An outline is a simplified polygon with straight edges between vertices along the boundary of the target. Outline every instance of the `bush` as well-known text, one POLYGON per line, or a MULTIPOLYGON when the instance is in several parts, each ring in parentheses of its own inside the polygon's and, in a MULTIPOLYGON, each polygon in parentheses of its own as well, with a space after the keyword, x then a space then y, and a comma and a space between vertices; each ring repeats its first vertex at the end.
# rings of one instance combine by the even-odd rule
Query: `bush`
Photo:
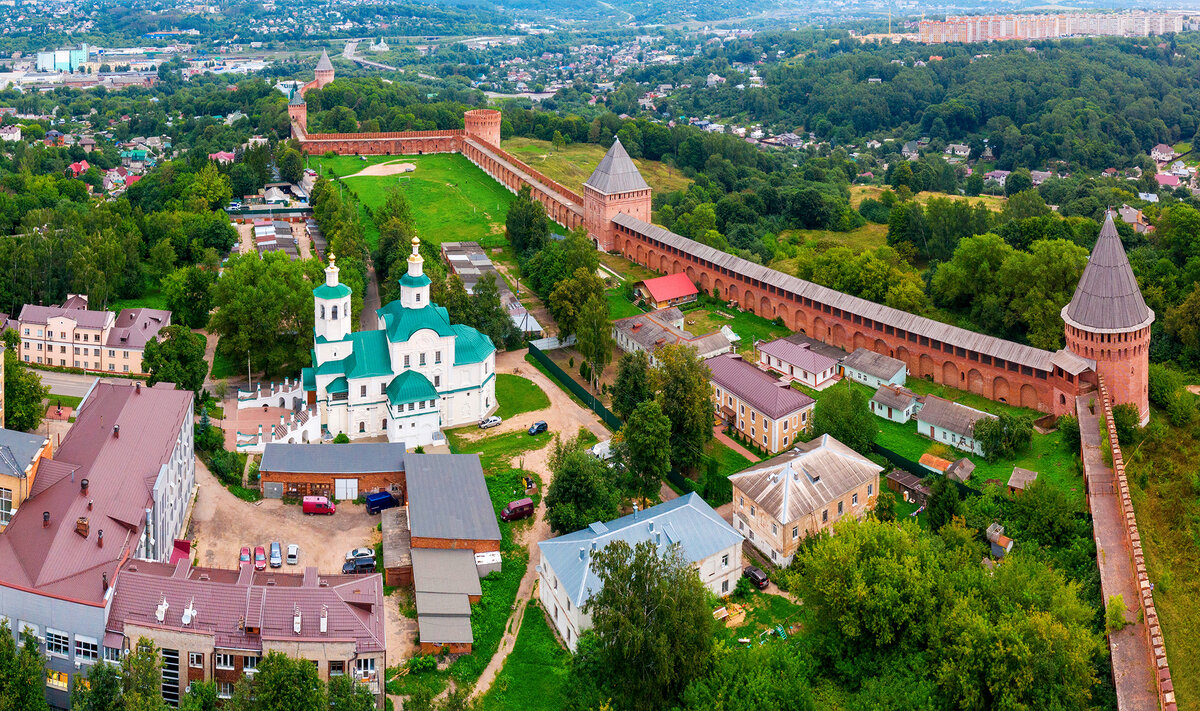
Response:
POLYGON ((222 449, 224 444, 224 434, 222 429, 211 425, 205 427, 197 423, 194 427, 194 447, 197 452, 210 452, 222 449))
POLYGON ((1149 365, 1148 382, 1148 395, 1151 402, 1159 407, 1166 409, 1170 407, 1184 386, 1183 375, 1161 364, 1153 363, 1149 365))
POLYGON ((332 441, 332 443, 337 444, 343 444, 350 443, 350 439, 346 433, 339 433, 332 441))
POLYGON ((217 449, 210 453, 208 465, 210 471, 224 486, 241 485, 242 481, 242 459, 236 452, 232 452, 222 449, 217 449))
POLYGON ((1106 608, 1106 629, 1111 633, 1120 631, 1128 624, 1125 618, 1125 612, 1126 608, 1121 594, 1117 594, 1109 597, 1106 608))
POLYGON ((437 670, 437 661, 435 657, 431 655, 417 655, 408 660, 406 666, 411 673, 419 673, 437 670))
POLYGON ((1132 404, 1126 403, 1114 407, 1112 413, 1119 444, 1123 446, 1132 442, 1139 428, 1140 414, 1136 406, 1132 404))
POLYGON ((865 198, 858 208, 859 214, 871 222, 879 224, 887 224, 890 216, 890 208, 882 202, 873 198, 865 198))
POLYGON ((1057 428, 1062 435, 1063 444, 1069 451, 1078 452, 1080 448, 1080 429, 1078 421, 1076 417, 1072 415, 1063 415, 1058 418, 1057 423, 1057 428))

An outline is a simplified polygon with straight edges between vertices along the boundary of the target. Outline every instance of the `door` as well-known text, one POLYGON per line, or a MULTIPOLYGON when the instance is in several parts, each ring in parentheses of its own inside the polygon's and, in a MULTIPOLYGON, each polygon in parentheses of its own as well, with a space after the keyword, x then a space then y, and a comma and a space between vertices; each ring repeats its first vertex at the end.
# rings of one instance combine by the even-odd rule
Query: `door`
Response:
POLYGON ((358 483, 357 479, 335 479, 335 498, 338 500, 355 500, 358 496, 358 483))

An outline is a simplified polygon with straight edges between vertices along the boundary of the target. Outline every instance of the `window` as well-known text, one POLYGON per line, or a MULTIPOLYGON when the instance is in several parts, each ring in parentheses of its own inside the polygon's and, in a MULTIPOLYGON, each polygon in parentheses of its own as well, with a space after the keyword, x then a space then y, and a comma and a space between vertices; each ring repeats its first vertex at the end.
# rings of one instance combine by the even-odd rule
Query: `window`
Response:
POLYGON ((381 395, 386 394, 386 384, 384 383, 380 383, 380 393, 381 395))
POLYGON ((387 421, 386 419, 382 419, 380 429, 386 431, 387 427, 387 421))
POLYGON ((426 364, 426 354, 423 352, 419 354, 419 365, 421 366, 425 366, 426 364))
POLYGON ((739 414, 744 415, 745 411, 744 405, 739 404, 739 414))
POLYGON ((214 664, 216 669, 225 669, 227 670, 234 669, 234 655, 227 653, 222 653, 218 652, 214 654, 214 664))
POLYGON ((793 526, 792 533, 792 537, 795 541, 798 537, 798 526, 793 526))
POLYGON ((364 434, 365 430, 365 421, 363 421, 359 423, 359 432, 364 434))
POLYGON ((756 516, 756 507, 752 504, 750 511, 750 517, 753 518, 756 516))
POLYGON ((129 352, 127 351, 123 351, 122 356, 124 359, 128 359, 129 357, 129 352))
POLYGON ((873 484, 868 484, 868 487, 867 492, 869 498, 873 493, 873 484))
POLYGON ((47 670, 46 679, 47 677, 46 685, 51 688, 66 691, 68 688, 68 677, 67 673, 53 670, 47 670))
POLYGON ((108 351, 108 355, 111 359, 111 357, 115 357, 115 350, 111 349, 108 351))
POLYGON ((723 554, 721 562, 722 568, 727 568, 729 564, 729 554, 723 554))
POLYGON ((857 506, 858 504, 858 496, 855 492, 852 496, 852 505, 857 506))
POLYGON ((247 673, 255 672, 257 669, 257 665, 259 661, 260 657, 256 656, 242 656, 243 664, 243 671, 247 673))
POLYGON ((403 364, 405 368, 409 368, 411 363, 410 356, 411 355, 405 354, 403 360, 403 364))
POLYGON ((233 694, 233 684, 230 682, 217 682, 217 694, 218 698, 227 699, 231 698, 233 694))
POLYGON ((130 365, 127 364, 123 365, 123 372, 129 373, 129 366, 130 365))
POLYGON ((12 490, 0 487, 0 525, 6 525, 10 522, 12 515, 12 490))
POLYGON ((331 313, 332 319, 338 319, 338 307, 337 305, 333 305, 331 309, 331 313))
POLYGON ((839 501, 838 504, 838 514, 840 517, 843 513, 843 502, 839 501))
POLYGON ((422 295, 420 291, 417 291, 415 295, 415 299, 416 303, 420 303, 422 295))
POLYGON ((768 437, 766 433, 764 433, 763 438, 763 443, 764 445, 768 445, 768 437))
POLYGON ((94 639, 80 636, 76 636, 75 641, 75 656, 77 661, 93 662, 99 659, 99 643, 94 639))
POLYGON ((340 660, 335 661, 329 661, 329 672, 330 676, 339 676, 344 674, 345 668, 345 662, 340 660))
POLYGON ((435 350, 434 363, 439 365, 442 361, 442 352, 440 350, 436 351, 435 350))
POLYGON ((93 355, 97 357, 99 357, 102 351, 98 348, 94 348, 93 351, 93 355))
POLYGON ((772 535, 777 535, 778 531, 776 523, 772 523, 771 527, 772 531, 772 535))
POLYGON ((822 512, 822 521, 823 523, 828 522, 828 511, 827 509, 822 512))
POLYGON ((722 580, 721 591, 723 594, 728 593, 729 589, 729 580, 722 580))
POLYGON ((361 385, 360 388, 360 395, 361 397, 365 397, 367 393, 366 391, 367 389, 366 385, 361 385))
POLYGON ((435 375, 434 378, 434 383, 433 383, 435 388, 440 387, 440 375, 435 375))
POLYGON ((51 655, 68 656, 70 652, 70 639, 68 634, 48 629, 47 628, 46 639, 46 652, 51 655))
POLYGON ((111 371, 115 371, 115 364, 111 363, 109 363, 108 366, 108 370, 111 371))
POLYGON ((374 674, 376 666, 374 658, 359 658, 355 660, 356 671, 361 675, 374 674))
POLYGON ((202 668, 204 661, 204 654, 196 652, 189 652, 189 666, 195 668, 202 668))
POLYGON ((115 663, 119 663, 121 656, 121 649, 107 646, 103 648, 103 658, 105 662, 115 663))
POLYGON ((754 423, 756 422, 756 412, 752 410, 751 413, 751 422, 754 423))
POLYGON ((80 348, 78 347, 74 347, 74 353, 75 355, 79 355, 80 353, 80 348))
POLYGON ((415 410, 415 403, 408 403, 408 411, 412 412, 413 411, 415 410))
POLYGON ((744 506, 744 498, 743 496, 739 496, 739 507, 744 506))

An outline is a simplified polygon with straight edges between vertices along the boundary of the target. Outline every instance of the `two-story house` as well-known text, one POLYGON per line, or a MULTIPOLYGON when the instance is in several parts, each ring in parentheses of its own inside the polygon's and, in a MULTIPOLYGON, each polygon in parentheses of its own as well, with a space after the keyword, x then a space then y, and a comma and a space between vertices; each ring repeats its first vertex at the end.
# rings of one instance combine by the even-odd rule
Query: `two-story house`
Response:
POLYGON ((70 294, 64 304, 51 306, 25 305, 16 320, 16 327, 21 338, 20 357, 24 362, 92 371, 144 375, 142 363, 145 345, 171 323, 171 312, 147 308, 124 309, 118 314, 108 311, 89 310, 87 296, 70 294))
POLYGON ((811 428, 815 400, 790 386, 790 380, 779 380, 733 354, 724 354, 705 360, 709 369, 715 409, 723 421, 769 452, 777 452, 788 447, 796 441, 798 434, 811 428))

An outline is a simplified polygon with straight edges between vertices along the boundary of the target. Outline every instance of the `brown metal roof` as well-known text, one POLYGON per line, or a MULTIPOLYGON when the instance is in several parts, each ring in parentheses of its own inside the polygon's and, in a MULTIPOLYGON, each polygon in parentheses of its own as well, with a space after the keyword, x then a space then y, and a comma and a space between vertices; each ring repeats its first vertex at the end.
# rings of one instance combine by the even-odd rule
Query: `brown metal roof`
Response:
POLYGON ((813 399, 793 388, 785 381, 781 381, 750 364, 733 354, 725 353, 705 361, 711 372, 711 381, 771 419, 783 418, 813 404, 813 399))
POLYGON ((96 311, 68 306, 46 306, 26 304, 22 308, 17 320, 22 323, 47 324, 50 318, 59 317, 65 317, 74 321, 77 327, 92 329, 103 329, 112 323, 114 319, 113 314, 108 311, 96 311))
POLYGON ((211 634, 217 648, 261 650, 263 639, 319 642, 354 641, 358 653, 384 652, 384 617, 381 575, 319 576, 316 572, 301 574, 265 572, 244 576, 232 570, 169 565, 135 560, 120 571, 106 628, 110 633, 123 633, 126 624, 211 634), (182 622, 183 611, 191 604, 197 615, 186 625, 182 622), (163 622, 156 620, 156 610, 164 598, 168 606, 163 622), (294 615, 299 609, 301 620, 300 633, 294 632, 294 615), (320 632, 321 611, 326 613, 327 632, 320 632), (249 629, 258 627, 257 635, 249 629))
POLYGON ((42 462, 29 498, 19 509, 0 539, 0 582, 86 602, 100 603, 103 599, 102 573, 114 582, 118 565, 137 545, 145 525, 146 511, 152 504, 152 489, 163 465, 170 459, 183 424, 191 420, 192 394, 165 382, 153 387, 98 382, 78 413, 78 419, 62 441, 53 461, 42 462), (76 521, 85 516, 89 521, 87 537, 76 532, 76 521), (81 493, 81 480, 89 479, 88 494, 81 493), (50 526, 43 526, 43 512, 50 512, 50 526), (98 544, 98 531, 104 530, 103 546, 98 544), (119 436, 113 434, 119 424, 119 436))
POLYGON ((1070 303, 1063 309, 1062 316, 1068 322, 1085 329, 1105 331, 1126 331, 1146 327, 1154 320, 1154 313, 1145 303, 1114 224, 1112 212, 1110 210, 1070 303))
POLYGON ((902 386, 892 385, 882 385, 873 395, 872 400, 886 407, 890 407, 900 410, 904 410, 913 405, 917 398, 915 394, 910 390, 902 386))
POLYGON ((995 419, 994 415, 979 411, 933 395, 927 395, 920 411, 915 417, 918 421, 933 425, 963 436, 972 437, 975 424, 981 419, 990 418, 995 419))
POLYGON ((142 349, 149 340, 158 336, 160 330, 170 325, 171 311, 146 308, 135 309, 123 309, 116 319, 108 336, 106 345, 111 348, 125 348, 142 349))

